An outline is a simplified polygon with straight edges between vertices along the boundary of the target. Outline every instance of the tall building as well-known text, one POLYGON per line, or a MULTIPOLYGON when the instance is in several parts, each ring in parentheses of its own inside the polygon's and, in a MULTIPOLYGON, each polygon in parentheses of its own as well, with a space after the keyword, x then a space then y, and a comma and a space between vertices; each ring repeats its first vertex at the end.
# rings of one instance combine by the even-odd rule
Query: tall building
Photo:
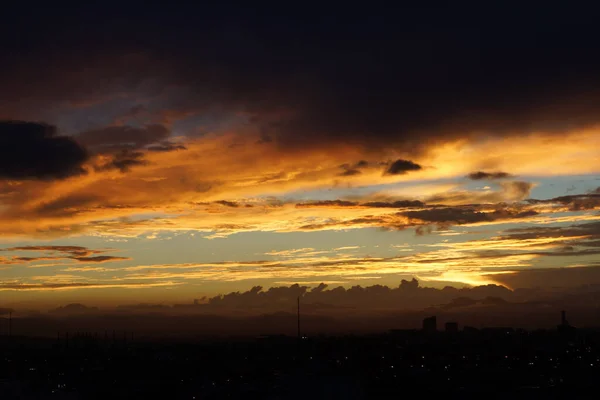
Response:
POLYGON ((437 330, 437 321, 436 316, 430 316, 432 317, 428 317, 423 320, 423 331, 426 332, 436 332, 437 330))

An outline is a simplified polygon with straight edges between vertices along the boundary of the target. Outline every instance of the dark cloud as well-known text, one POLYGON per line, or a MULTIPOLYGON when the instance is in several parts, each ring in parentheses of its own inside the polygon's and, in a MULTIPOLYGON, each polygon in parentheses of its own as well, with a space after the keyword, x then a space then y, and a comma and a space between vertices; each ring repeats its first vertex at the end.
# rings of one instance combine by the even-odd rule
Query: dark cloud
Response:
POLYGON ((411 200, 381 201, 366 202, 362 203, 352 201, 336 199, 334 200, 310 201, 296 204, 296 207, 300 208, 307 207, 356 207, 379 208, 421 208, 426 206, 425 203, 418 200, 411 200))
POLYGON ((399 201, 387 202, 382 202, 378 201, 374 202, 367 202, 360 204, 365 207, 382 208, 420 208, 425 207, 425 203, 418 200, 397 200, 399 201))
POLYGON ((169 129, 159 124, 152 124, 139 127, 129 126, 111 126, 83 132, 73 137, 80 143, 95 153, 110 155, 111 159, 107 162, 94 166, 97 171, 119 170, 123 173, 128 172, 134 167, 148 164, 141 149, 153 152, 166 152, 186 149, 186 147, 166 140, 170 134, 169 129))
POLYGON ((504 230, 504 235, 497 237, 500 239, 510 238, 511 239, 519 239, 548 238, 564 237, 567 238, 571 236, 582 236, 595 237, 596 235, 600 235, 600 222, 590 222, 592 223, 577 224, 563 227, 549 226, 543 227, 537 226, 518 228, 513 228, 504 230))
POLYGON ((469 174, 467 177, 472 180, 493 180, 510 178, 514 177, 510 174, 505 172, 489 172, 477 171, 479 172, 474 172, 469 174))
POLYGON ((98 171, 118 170, 123 173, 129 172, 131 168, 137 166, 146 165, 148 162, 144 158, 144 153, 137 151, 132 151, 123 149, 112 157, 112 159, 108 162, 96 167, 98 171))
MULTIPOLYGON (((132 150, 139 149, 145 146, 164 141, 170 134, 169 130, 165 126, 159 125, 150 125, 142 127, 122 126, 112 126, 83 132, 74 137, 77 141, 91 150, 102 153, 122 152, 128 150, 132 150)), ((162 145, 158 145, 159 150, 162 145)))
POLYGON ((316 207, 347 207, 358 206, 360 203, 350 201, 340 200, 322 200, 324 201, 305 202, 296 204, 295 208, 316 207))
POLYGON ((328 222, 303 225, 298 228, 300 230, 315 230, 338 229, 362 225, 368 227, 372 227, 390 230, 402 230, 412 225, 406 224, 406 219, 401 217, 399 219, 398 215, 384 215, 382 216, 368 216, 346 220, 329 219, 328 222))
POLYGON ((600 207, 600 193, 598 193, 599 187, 589 193, 585 194, 561 196, 545 200, 531 199, 526 200, 531 204, 560 204, 568 207, 570 211, 578 211, 594 209, 600 207))
POLYGON ((239 206, 239 204, 235 202, 223 200, 218 200, 220 201, 215 201, 214 203, 222 205, 228 207, 234 208, 238 208, 239 206))
POLYGON ((71 257, 71 258, 80 262, 85 262, 100 263, 111 262, 118 261, 129 260, 132 258, 126 257, 104 256, 93 256, 89 257, 71 257))
POLYGON ((50 252, 54 252, 67 253, 76 256, 83 257, 88 256, 93 254, 102 253, 111 250, 93 250, 86 247, 78 246, 20 246, 18 247, 14 247, 2 249, 2 251, 27 251, 50 252))
POLYGON ((103 255, 98 255, 115 250, 111 249, 91 249, 79 246, 22 246, 2 249, 2 251, 13 252, 34 251, 32 252, 51 253, 48 255, 31 257, 13 256, 12 260, 24 262, 32 262, 50 260, 74 260, 83 263, 102 263, 127 260, 131 259, 128 257, 122 257, 103 255))
POLYGON ((380 8, 372 6, 346 6, 342 17, 337 6, 321 5, 320 10, 274 7, 263 13, 248 6, 199 5, 191 3, 177 7, 119 5, 120 18, 116 21, 110 5, 101 10, 86 4, 64 10, 49 8, 23 11, 16 4, 3 11, 5 22, 0 29, 0 45, 12 58, 0 67, 0 87, 4 88, 0 109, 26 113, 66 101, 87 104, 118 95, 132 95, 136 105, 139 92, 148 91, 148 97, 158 95, 142 83, 153 82, 176 93, 162 103, 185 116, 185 110, 208 114, 216 109, 229 115, 251 115, 245 121, 286 151, 344 143, 384 149, 392 147, 416 151, 448 140, 496 135, 521 135, 539 131, 562 132, 598 123, 600 96, 600 57, 596 50, 596 14, 574 6, 547 6, 521 5, 518 13, 509 4, 488 9, 472 2, 433 7, 417 4, 380 8), (105 28, 110 21, 111 35, 107 37, 105 28), (18 31, 20 41, 9 40, 18 31))
POLYGON ((421 166, 409 160, 398 159, 389 166, 385 172, 386 174, 395 175, 404 174, 411 171, 417 171, 422 169, 421 166))
POLYGON ((422 226, 417 226, 415 229, 415 235, 418 236, 423 236, 431 234, 433 231, 433 227, 430 225, 420 225, 422 226))
POLYGON ((84 174, 83 164, 88 158, 86 150, 70 138, 58 135, 55 127, 49 125, 38 123, 15 121, 0 121, 0 179, 24 180, 29 179, 64 179, 72 176, 84 174))
POLYGON ((339 176, 351 176, 360 175, 361 173, 361 171, 357 169, 352 169, 348 168, 339 174, 339 176))
POLYGON ((59 217, 57 216, 70 216, 97 206, 101 203, 102 197, 96 195, 80 194, 71 194, 42 204, 35 208, 34 212, 39 215, 59 217))
POLYGON ((188 150, 186 149, 188 148, 183 145, 167 141, 165 141, 155 145, 154 145, 147 147, 148 152, 149 151, 158 152, 167 152, 179 150, 188 150))
POLYGON ((388 208, 405 209, 397 212, 381 215, 366 215, 362 217, 347 220, 331 218, 326 222, 303 225, 297 229, 304 230, 338 229, 346 227, 362 225, 391 230, 401 230, 411 227, 415 227, 417 235, 424 235, 432 232, 434 228, 431 224, 440 229, 446 229, 453 225, 460 225, 516 219, 524 219, 538 215, 538 212, 521 205, 507 206, 503 203, 492 206, 488 204, 475 204, 456 206, 446 206, 442 204, 428 205, 417 200, 400 200, 393 202, 368 202, 364 203, 342 200, 325 200, 295 204, 297 208, 313 207, 332 208, 356 207, 363 208, 388 208))
POLYGON ((402 212, 401 214, 409 218, 431 223, 448 224, 465 224, 494 221, 506 219, 523 218, 527 218, 539 214, 533 210, 528 210, 524 211, 501 208, 495 210, 491 212, 482 212, 472 208, 464 207, 440 207, 436 208, 423 210, 402 212))
POLYGON ((362 173, 361 170, 367 168, 371 166, 369 162, 365 160, 361 160, 356 163, 351 165, 352 164, 344 164, 339 167, 344 170, 343 172, 338 175, 340 176, 351 176, 358 175, 362 173))
POLYGON ((39 257, 13 257, 12 260, 22 262, 27 262, 44 261, 53 260, 64 259, 64 257, 58 256, 43 256, 39 257))
POLYGON ((425 307, 442 303, 452 304, 456 307, 468 305, 459 299, 469 298, 469 305, 483 303, 489 298, 504 299, 512 299, 513 291, 498 285, 487 285, 461 289, 450 287, 443 289, 437 289, 420 286, 418 281, 414 278, 409 281, 403 279, 397 287, 379 285, 375 285, 363 287, 358 285, 346 289, 341 286, 329 289, 328 285, 321 283, 312 289, 307 286, 296 284, 289 286, 272 287, 266 290, 260 286, 256 286, 245 292, 233 292, 208 298, 203 306, 209 309, 229 308, 248 309, 255 308, 265 310, 285 309, 294 305, 299 295, 304 307, 310 308, 311 305, 325 305, 351 307, 355 309, 400 309, 425 307))

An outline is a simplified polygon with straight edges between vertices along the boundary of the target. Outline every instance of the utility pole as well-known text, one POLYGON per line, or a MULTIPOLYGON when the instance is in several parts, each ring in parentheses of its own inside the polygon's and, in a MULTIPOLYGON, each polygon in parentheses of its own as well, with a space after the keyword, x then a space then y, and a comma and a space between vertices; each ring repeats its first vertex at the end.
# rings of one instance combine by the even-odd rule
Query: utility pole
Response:
POLYGON ((12 312, 9 312, 9 325, 8 330, 9 338, 13 337, 12 336, 12 312))

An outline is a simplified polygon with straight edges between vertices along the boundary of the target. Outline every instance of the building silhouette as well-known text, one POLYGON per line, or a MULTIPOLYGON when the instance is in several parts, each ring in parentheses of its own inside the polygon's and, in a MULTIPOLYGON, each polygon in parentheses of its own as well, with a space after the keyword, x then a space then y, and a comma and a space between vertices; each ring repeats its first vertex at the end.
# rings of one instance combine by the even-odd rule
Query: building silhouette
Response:
POLYGON ((434 332, 438 331, 437 330, 437 320, 436 316, 430 316, 432 317, 428 317, 423 320, 423 331, 427 333, 434 332))

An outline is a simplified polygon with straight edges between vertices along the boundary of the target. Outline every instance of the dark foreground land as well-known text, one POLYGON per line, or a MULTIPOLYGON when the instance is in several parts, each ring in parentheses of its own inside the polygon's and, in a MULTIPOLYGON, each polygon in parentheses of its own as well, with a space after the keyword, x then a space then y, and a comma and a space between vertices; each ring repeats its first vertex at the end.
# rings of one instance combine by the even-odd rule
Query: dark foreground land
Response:
POLYGON ((562 335, 552 331, 529 332, 506 329, 492 329, 483 331, 425 334, 420 331, 402 331, 370 336, 320 337, 299 339, 281 336, 256 338, 245 340, 206 340, 194 342, 148 341, 102 334, 70 335, 70 339, 0 338, 0 399, 212 399, 235 398, 286 399, 329 399, 396 398, 409 395, 428 396, 432 395, 450 398, 542 398, 598 398, 600 389, 600 334, 593 332, 562 335))

